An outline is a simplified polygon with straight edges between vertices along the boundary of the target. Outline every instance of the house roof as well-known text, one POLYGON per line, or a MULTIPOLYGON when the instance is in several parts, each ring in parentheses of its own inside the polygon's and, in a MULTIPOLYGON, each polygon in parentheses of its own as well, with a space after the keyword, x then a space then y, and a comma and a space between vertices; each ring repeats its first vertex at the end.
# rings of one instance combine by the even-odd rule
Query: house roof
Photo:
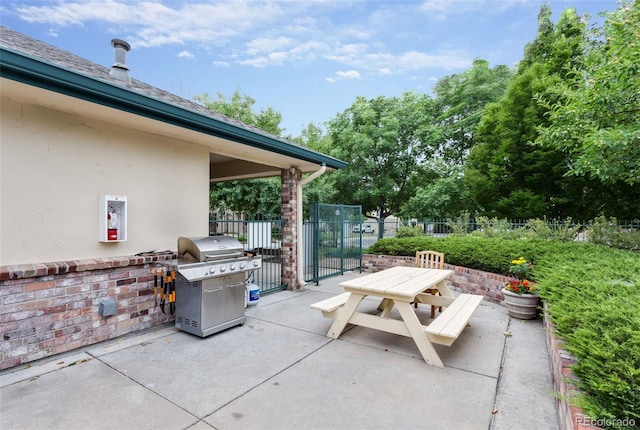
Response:
POLYGON ((311 150, 216 112, 196 103, 132 78, 130 84, 112 77, 108 68, 17 32, 0 25, 0 72, 3 95, 25 101, 94 117, 202 144, 210 148, 211 182, 281 175, 279 170, 294 167, 306 172, 317 170, 323 163, 329 170, 347 167, 345 162, 311 150), (43 98, 42 91, 48 93, 43 98))

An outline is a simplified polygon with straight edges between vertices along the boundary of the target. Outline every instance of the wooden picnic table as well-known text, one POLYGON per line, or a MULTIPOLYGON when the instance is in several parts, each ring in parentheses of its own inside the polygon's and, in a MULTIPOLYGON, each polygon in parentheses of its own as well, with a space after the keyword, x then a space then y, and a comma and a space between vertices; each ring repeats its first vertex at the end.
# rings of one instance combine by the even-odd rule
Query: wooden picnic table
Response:
POLYGON ((395 267, 347 281, 339 284, 347 292, 313 304, 311 308, 321 310, 324 316, 335 319, 326 336, 336 339, 341 335, 348 323, 413 338, 426 363, 442 368, 444 366, 432 343, 436 343, 450 346, 458 337, 468 323, 471 316, 484 297, 477 295, 461 294, 456 298, 446 283, 454 272, 450 270, 417 268, 413 267, 395 267), (411 303, 419 303, 447 307, 427 326, 422 325, 417 316, 411 303), (381 299, 376 315, 356 311, 359 305, 366 296, 374 296, 381 299), (401 320, 389 318, 391 310, 395 306, 400 314, 401 320), (424 292, 430 289, 437 289, 441 295, 433 295, 424 292))

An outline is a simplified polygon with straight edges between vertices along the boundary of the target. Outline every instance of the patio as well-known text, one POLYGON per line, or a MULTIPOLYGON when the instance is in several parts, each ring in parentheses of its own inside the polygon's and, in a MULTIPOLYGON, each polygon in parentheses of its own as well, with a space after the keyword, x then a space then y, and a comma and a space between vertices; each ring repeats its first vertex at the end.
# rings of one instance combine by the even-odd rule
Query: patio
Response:
MULTIPOLYGON (((202 339, 169 326, 97 345, 82 350, 5 371, 0 374, 1 429, 194 429, 354 429, 389 428, 522 429, 559 429, 542 322, 510 320, 504 307, 483 301, 471 319, 471 324, 451 347, 435 346, 446 367, 442 369, 426 365, 412 339, 359 327, 351 328, 336 341, 325 336, 331 322, 308 305, 343 291, 338 284, 346 279, 363 275, 358 272, 323 280, 319 286, 309 285, 302 291, 285 291, 262 297, 256 307, 248 308, 246 324, 202 339)), ((429 306, 420 308, 420 319, 429 320, 429 306)), ((374 310, 378 302, 366 299, 367 304, 374 310)))

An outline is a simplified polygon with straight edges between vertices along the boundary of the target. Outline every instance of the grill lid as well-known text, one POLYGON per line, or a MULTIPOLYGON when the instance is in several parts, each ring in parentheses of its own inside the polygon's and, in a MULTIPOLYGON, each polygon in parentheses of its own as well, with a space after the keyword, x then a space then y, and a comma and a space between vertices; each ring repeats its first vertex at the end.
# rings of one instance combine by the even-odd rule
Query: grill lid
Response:
POLYGON ((231 258, 243 257, 244 253, 242 244, 234 238, 223 235, 216 235, 206 237, 198 238, 178 237, 178 259, 187 262, 198 262, 213 261, 231 258))

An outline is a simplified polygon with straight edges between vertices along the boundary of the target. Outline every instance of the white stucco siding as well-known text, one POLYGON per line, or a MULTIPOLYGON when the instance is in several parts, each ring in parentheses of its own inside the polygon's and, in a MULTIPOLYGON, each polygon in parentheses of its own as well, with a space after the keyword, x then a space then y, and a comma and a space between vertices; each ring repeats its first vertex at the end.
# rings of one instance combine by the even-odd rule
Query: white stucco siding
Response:
POLYGON ((178 235, 203 236, 208 234, 209 154, 206 147, 51 109, 2 98, 0 145, 0 265, 6 265, 130 255, 145 251, 175 249, 178 235), (127 242, 101 243, 98 239, 98 197, 102 194, 126 195, 128 200, 128 238, 127 242))

